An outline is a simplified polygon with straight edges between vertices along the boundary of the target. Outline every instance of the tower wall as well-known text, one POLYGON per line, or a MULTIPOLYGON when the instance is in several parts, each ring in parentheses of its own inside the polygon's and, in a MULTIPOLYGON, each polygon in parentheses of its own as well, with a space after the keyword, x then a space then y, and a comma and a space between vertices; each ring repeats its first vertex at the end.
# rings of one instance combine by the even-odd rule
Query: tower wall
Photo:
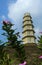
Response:
POLYGON ((23 33, 23 39, 22 39, 24 44, 29 43, 36 43, 36 38, 34 34, 35 34, 34 27, 31 15, 29 13, 25 13, 23 19, 23 30, 22 35, 23 33))

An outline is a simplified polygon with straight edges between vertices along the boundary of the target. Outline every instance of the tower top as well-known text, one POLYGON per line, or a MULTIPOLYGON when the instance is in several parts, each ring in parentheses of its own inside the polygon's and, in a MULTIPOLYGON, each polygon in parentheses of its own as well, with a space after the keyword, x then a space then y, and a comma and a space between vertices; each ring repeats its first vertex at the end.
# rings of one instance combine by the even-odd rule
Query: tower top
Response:
POLYGON ((28 13, 24 13, 24 16, 28 16, 26 15, 30 16, 30 13, 26 12, 28 13))
POLYGON ((24 13, 24 17, 22 18, 28 17, 32 18, 30 14, 31 13, 26 12, 28 13, 24 13))

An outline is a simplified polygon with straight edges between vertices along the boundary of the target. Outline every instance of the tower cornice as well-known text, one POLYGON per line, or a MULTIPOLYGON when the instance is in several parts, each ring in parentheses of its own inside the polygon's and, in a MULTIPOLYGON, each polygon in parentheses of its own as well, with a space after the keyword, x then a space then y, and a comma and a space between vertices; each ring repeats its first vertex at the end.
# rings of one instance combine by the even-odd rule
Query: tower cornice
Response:
POLYGON ((30 17, 32 20, 32 17, 28 15, 25 15, 23 18, 23 19, 27 17, 30 17))
POLYGON ((37 38, 33 35, 28 35, 24 37, 21 39, 29 38, 27 37, 32 37, 36 39, 37 38))
POLYGON ((27 21, 31 21, 32 24, 34 22, 30 19, 31 20, 23 20, 23 23, 27 21))
POLYGON ((32 24, 28 24, 28 23, 24 25, 23 24, 23 28, 26 26, 32 26, 34 29, 34 25, 32 24))
POLYGON ((23 33, 27 31, 33 31, 34 33, 36 32, 32 29, 28 29, 26 30, 25 30, 21 33, 23 33))

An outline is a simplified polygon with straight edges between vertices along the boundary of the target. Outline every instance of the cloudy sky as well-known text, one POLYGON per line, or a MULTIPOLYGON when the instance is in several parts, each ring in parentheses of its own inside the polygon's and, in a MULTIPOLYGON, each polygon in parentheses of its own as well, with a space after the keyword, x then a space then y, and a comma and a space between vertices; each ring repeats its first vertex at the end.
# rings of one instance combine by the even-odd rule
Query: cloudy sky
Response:
POLYGON ((17 31, 19 31, 21 35, 22 31, 22 24, 24 13, 28 12, 29 13, 30 13, 32 17, 33 23, 35 27, 34 30, 35 28, 36 36, 37 36, 41 33, 38 33, 42 31, 42 0, 0 0, 0 39, 5 40, 4 39, 6 39, 2 37, 1 34, 2 33, 4 32, 1 30, 2 26, 2 21, 4 20, 8 20, 15 24, 16 25, 12 28, 17 28, 17 31), (2 38, 3 38, 3 39, 2 39, 2 38))

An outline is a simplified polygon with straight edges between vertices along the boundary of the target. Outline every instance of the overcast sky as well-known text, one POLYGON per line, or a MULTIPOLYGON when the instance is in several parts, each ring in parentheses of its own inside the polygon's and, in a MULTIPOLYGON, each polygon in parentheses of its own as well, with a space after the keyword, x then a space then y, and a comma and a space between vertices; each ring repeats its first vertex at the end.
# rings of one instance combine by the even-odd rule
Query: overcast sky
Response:
MULTIPOLYGON (((16 27, 18 32, 19 31, 21 35, 22 31, 22 25, 24 13, 26 13, 27 12, 31 14, 34 26, 36 27, 34 28, 36 33, 36 36, 40 35, 39 31, 40 33, 42 30, 42 0, 0 0, 0 39, 2 39, 1 33, 3 33, 2 29, 1 31, 2 26, 2 22, 3 20, 7 20, 11 21, 14 25, 15 23, 15 29, 16 27)), ((4 37, 3 41, 5 39, 4 37)), ((13 26, 13 28, 14 28, 14 27, 13 26)))

